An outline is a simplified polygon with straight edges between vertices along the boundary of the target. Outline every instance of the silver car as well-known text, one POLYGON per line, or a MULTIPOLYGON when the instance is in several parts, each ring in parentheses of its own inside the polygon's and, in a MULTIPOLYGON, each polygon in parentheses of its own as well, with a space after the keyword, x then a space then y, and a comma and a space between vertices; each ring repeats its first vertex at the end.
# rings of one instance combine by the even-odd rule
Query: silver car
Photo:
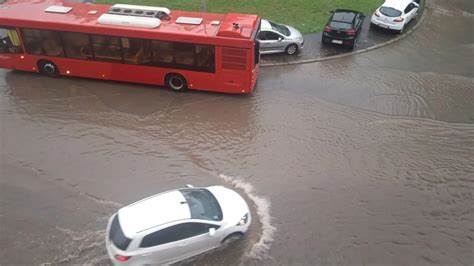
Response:
POLYGON ((258 38, 260 45, 260 54, 280 53, 284 52, 290 55, 295 55, 298 51, 302 49, 304 42, 302 34, 296 29, 290 26, 280 24, 267 20, 262 19, 261 24, 260 31, 257 38, 258 38))

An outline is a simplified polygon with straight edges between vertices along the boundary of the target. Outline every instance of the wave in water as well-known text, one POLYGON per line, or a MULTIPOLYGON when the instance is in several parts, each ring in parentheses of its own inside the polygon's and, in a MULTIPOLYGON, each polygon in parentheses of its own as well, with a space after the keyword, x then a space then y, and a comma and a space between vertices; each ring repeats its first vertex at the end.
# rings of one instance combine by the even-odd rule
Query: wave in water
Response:
POLYGON ((276 229, 271 222, 272 219, 270 213, 270 204, 269 200, 263 197, 256 195, 254 191, 254 187, 250 183, 228 176, 224 174, 220 174, 219 177, 224 181, 245 192, 249 199, 253 201, 254 205, 256 206, 257 214, 262 225, 262 229, 260 237, 258 241, 254 244, 252 246, 249 252, 245 255, 250 258, 262 258, 269 257, 268 252, 271 246, 276 229))

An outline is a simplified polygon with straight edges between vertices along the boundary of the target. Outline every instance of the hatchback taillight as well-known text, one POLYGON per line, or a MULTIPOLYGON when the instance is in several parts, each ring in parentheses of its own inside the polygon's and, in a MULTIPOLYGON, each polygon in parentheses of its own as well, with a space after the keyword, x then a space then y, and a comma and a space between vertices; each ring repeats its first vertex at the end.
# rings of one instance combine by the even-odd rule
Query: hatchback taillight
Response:
POLYGON ((400 17, 396 18, 392 21, 397 22, 403 22, 404 20, 404 18, 400 17))
POLYGON ((125 256, 119 255, 115 255, 115 258, 119 261, 124 262, 122 261, 126 261, 132 257, 130 256, 125 256))
POLYGON ((333 29, 329 26, 327 26, 324 28, 324 32, 331 32, 332 30, 333 29))
POLYGON ((353 29, 346 31, 346 34, 350 36, 354 36, 355 34, 355 30, 351 30, 353 29))

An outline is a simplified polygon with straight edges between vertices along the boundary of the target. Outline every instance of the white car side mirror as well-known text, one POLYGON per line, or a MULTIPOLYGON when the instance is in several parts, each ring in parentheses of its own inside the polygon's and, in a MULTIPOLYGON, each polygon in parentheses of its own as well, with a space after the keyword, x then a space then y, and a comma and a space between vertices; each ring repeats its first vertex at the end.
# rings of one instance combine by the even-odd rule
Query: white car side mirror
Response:
POLYGON ((189 188, 194 188, 194 186, 193 185, 187 184, 186 187, 189 188))
POLYGON ((209 234, 210 236, 214 236, 215 234, 215 230, 216 232, 215 228, 210 228, 209 230, 209 234))
POLYGON ((279 37, 278 40, 280 42, 284 39, 281 37, 279 37))

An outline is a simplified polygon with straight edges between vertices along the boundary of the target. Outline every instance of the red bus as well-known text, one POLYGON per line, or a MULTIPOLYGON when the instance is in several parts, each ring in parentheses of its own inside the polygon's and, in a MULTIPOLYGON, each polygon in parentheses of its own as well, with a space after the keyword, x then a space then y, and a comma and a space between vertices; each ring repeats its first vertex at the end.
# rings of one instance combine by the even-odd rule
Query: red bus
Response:
POLYGON ((52 0, 33 1, 17 0, 8 0, 0 5, 0 68, 37 72, 51 76, 73 76, 149 84, 167 87, 176 91, 190 89, 232 93, 252 93, 259 73, 259 48, 256 36, 260 27, 260 19, 257 15, 239 14, 216 14, 195 12, 171 11, 167 8, 131 5, 103 5, 52 0))

